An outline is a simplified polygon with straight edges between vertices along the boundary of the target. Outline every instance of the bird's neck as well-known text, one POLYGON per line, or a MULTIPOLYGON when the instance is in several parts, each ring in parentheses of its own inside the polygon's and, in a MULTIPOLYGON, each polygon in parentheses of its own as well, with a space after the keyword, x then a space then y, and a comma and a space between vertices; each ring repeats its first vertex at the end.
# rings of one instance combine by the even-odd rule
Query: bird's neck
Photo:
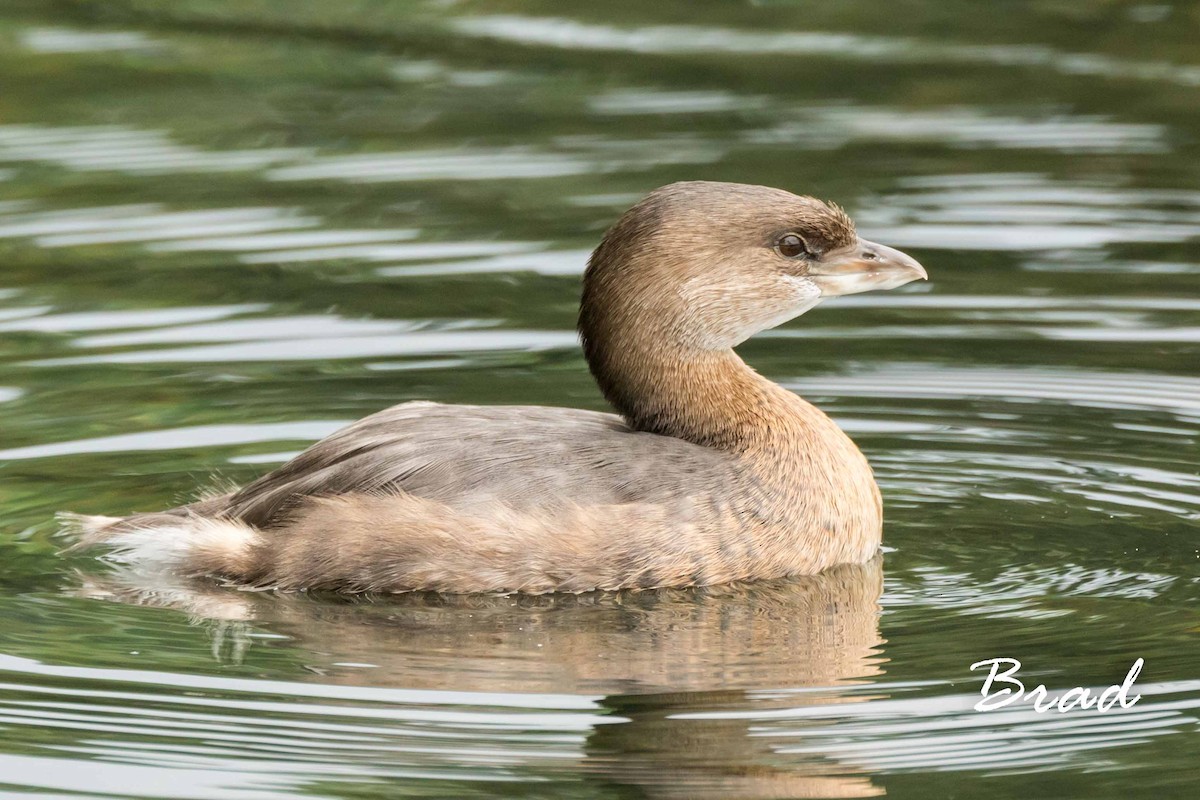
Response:
POLYGON ((789 449, 793 446, 811 449, 817 437, 843 435, 820 410, 755 372, 733 350, 704 350, 680 347, 629 345, 609 353, 589 353, 589 364, 604 393, 633 428, 687 440, 708 447, 740 453, 766 449, 789 449))

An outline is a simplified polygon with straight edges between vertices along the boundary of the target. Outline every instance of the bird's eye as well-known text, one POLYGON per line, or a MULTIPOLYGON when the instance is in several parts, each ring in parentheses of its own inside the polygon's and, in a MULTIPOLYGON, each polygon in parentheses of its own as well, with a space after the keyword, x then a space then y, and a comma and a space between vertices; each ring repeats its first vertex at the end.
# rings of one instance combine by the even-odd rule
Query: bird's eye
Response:
POLYGON ((780 237, 776 244, 776 249, 783 257, 792 258, 811 255, 811 251, 808 249, 807 244, 803 238, 794 233, 789 233, 780 237))

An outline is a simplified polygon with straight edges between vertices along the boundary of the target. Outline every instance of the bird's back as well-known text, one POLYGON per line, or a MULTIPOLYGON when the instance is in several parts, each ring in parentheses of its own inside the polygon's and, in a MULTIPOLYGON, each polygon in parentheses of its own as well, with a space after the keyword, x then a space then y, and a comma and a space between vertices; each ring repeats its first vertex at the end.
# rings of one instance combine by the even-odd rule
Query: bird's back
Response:
MULTIPOLYGON (((537 507, 549 512, 566 507, 640 503, 671 504, 685 497, 736 490, 737 459, 728 454, 671 437, 634 431, 615 415, 576 409, 533 406, 472 406, 417 402, 398 405, 367 417, 315 444, 283 466, 219 501, 219 513, 265 529, 277 524, 306 497, 354 494, 406 494, 445 504, 463 513, 486 513, 489 507, 500 504, 518 512, 537 507)), ((209 503, 207 514, 217 507, 209 503)))

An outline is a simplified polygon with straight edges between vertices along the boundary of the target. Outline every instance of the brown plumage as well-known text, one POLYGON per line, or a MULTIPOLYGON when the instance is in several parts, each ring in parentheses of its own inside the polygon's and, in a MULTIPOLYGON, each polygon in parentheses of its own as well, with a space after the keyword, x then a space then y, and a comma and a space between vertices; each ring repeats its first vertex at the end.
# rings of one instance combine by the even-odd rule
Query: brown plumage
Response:
POLYGON ((754 372, 731 349, 753 334, 802 313, 827 296, 898 286, 925 275, 920 265, 900 252, 861 240, 843 210, 767 187, 691 182, 660 188, 627 212, 604 237, 585 273, 579 326, 587 361, 602 391, 622 416, 562 408, 461 406, 408 402, 368 417, 316 444, 284 466, 235 492, 172 510, 123 518, 72 517, 85 545, 106 543, 118 556, 195 576, 208 575, 255 587, 354 591, 540 592, 698 585, 819 572, 837 563, 864 563, 879 549, 882 521, 881 500, 868 463, 855 446, 823 412, 754 372))

